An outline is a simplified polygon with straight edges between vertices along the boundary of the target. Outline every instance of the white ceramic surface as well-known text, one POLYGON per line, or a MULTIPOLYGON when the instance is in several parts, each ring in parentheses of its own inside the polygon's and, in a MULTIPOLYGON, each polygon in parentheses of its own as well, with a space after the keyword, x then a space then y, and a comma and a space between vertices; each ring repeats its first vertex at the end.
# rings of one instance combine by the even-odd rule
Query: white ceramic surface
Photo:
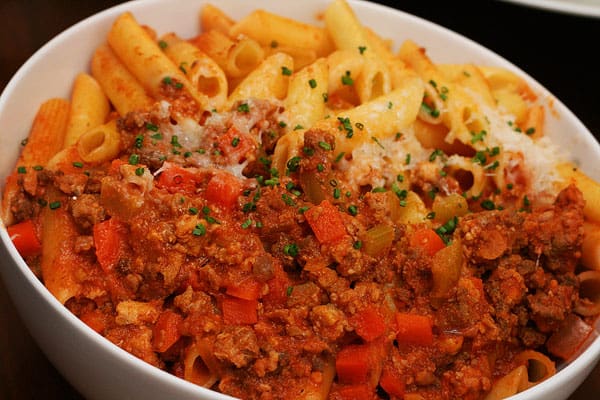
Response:
MULTIPOLYGON (((4 228, 0 232, 0 271, 9 293, 29 330, 47 356, 69 381, 89 400, 162 399, 224 399, 228 397, 191 384, 147 364, 115 346, 93 331, 64 308, 34 276, 15 250, 4 228)), ((197 14, 204 0, 145 0, 126 3, 98 14, 75 25, 49 42, 25 63, 9 83, 0 98, 0 150, 0 178, 2 182, 15 163, 22 139, 26 137, 38 105, 49 97, 69 97, 72 81, 78 72, 87 70, 93 49, 103 41, 112 22, 119 14, 127 10, 132 11, 140 22, 151 26, 160 34, 172 30, 186 38, 197 33, 197 14)), ((442 27, 413 16, 372 3, 349 0, 359 18, 385 37, 393 38, 397 44, 408 37, 426 48, 434 62, 469 62, 507 67, 524 75, 535 90, 547 100, 552 112, 547 112, 549 134, 561 147, 572 149, 575 161, 593 178, 600 181, 600 146, 586 128, 562 103, 530 77, 504 59, 475 43, 442 27)), ((551 379, 517 396, 515 400, 535 399, 554 400, 565 399, 584 380, 600 357, 600 338, 597 338, 582 355, 551 379)), ((219 0, 217 5, 234 18, 239 18, 256 8, 263 8, 309 22, 318 23, 316 16, 328 4, 327 0, 280 1, 275 0, 219 0)))
POLYGON ((587 17, 592 17, 596 18, 600 17, 600 0, 504 0, 525 6, 537 8, 555 12, 577 15, 587 17))

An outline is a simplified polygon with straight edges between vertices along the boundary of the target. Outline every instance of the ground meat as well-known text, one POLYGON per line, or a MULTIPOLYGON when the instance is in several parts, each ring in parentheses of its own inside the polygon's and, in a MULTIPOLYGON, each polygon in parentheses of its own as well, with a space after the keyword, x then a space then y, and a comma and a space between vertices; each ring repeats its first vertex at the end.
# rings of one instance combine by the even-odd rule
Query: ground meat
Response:
POLYGON ((228 362, 239 368, 246 366, 251 362, 257 358, 260 350, 258 345, 256 336, 253 330, 249 327, 240 326, 242 327, 231 326, 226 328, 223 332, 216 336, 214 346, 214 354, 219 360, 228 362))
POLYGON ((90 194, 83 194, 71 200, 70 206, 72 214, 76 223, 84 230, 88 230, 93 226, 106 218, 106 213, 104 208, 99 204, 99 196, 90 194))

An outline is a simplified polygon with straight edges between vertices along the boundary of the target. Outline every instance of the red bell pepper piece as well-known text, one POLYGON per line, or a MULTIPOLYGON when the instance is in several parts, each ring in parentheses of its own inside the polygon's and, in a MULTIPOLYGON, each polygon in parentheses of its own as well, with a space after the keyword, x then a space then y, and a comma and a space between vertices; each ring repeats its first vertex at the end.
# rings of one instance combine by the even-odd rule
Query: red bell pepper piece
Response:
POLYGON ((37 235, 36 228, 32 220, 25 220, 25 221, 9 226, 7 229, 8 234, 16 248, 22 257, 34 256, 41 252, 41 243, 37 235))
POLYGON ((223 319, 226 324, 236 325, 249 324, 255 324, 258 320, 257 310, 258 308, 258 300, 249 300, 228 296, 222 299, 221 308, 222 306, 223 319))
POLYGON ((312 207, 304 213, 305 218, 313 231, 318 241, 322 244, 333 244, 344 238, 347 234, 346 228, 344 224, 342 216, 339 210, 327 200, 324 200, 317 206, 312 207))
POLYGON ((239 179, 229 173, 223 172, 219 172, 211 177, 207 185, 204 195, 205 199, 211 203, 225 209, 232 209, 237 203, 238 198, 241 192, 242 185, 239 179))
POLYGON ((427 228, 415 230, 410 239, 410 246, 416 248, 420 248, 424 252, 430 256, 432 256, 440 250, 445 247, 444 242, 434 230, 427 228))
POLYGON ((160 352, 164 352, 170 348, 174 343, 178 341, 181 335, 179 327, 183 320, 182 316, 171 310, 165 310, 159 316, 153 328, 152 344, 155 351, 160 352))
POLYGON ((396 337, 399 344, 411 344, 425 346, 430 346, 433 342, 432 324, 430 319, 426 316, 414 314, 398 312, 395 316, 397 328, 397 333, 396 337))

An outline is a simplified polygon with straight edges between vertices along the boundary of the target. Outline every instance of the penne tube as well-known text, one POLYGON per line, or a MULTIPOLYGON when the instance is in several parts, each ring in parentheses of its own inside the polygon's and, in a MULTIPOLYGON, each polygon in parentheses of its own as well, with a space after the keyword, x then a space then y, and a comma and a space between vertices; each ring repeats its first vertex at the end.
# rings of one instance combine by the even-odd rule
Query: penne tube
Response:
POLYGON ((514 121, 518 127, 523 126, 529 114, 529 106, 519 93, 505 88, 499 88, 501 89, 492 90, 492 95, 499 109, 508 114, 514 116, 514 121))
POLYGON ((231 28, 235 23, 235 21, 227 15, 224 11, 212 4, 207 4, 202 7, 200 14, 200 27, 203 32, 214 30, 218 31, 224 34, 228 34, 231 28))
POLYGON ((527 381, 521 389, 524 390, 541 382, 553 376, 556 372, 555 363, 547 356, 535 350, 525 350, 515 356, 514 361, 518 364, 526 366, 528 374, 527 381))
POLYGON ((80 73, 75 80, 71 96, 71 107, 66 132, 65 139, 63 147, 67 147, 75 143, 82 134, 91 129, 104 123, 110 110, 109 101, 96 80, 91 76, 84 73, 80 73))
POLYGON ((146 89, 150 93, 157 99, 166 98, 166 86, 174 86, 177 91, 181 90, 192 98, 202 110, 206 108, 206 97, 199 93, 189 81, 183 72, 163 53, 158 45, 138 23, 130 12, 125 12, 119 16, 113 24, 108 34, 108 42, 115 53, 146 89))
MULTIPOLYGON (((63 304, 71 298, 81 294, 82 290, 81 284, 77 279, 77 269, 86 264, 83 257, 73 251, 74 241, 78 235, 77 230, 69 214, 64 207, 53 209, 46 207, 41 213, 42 225, 41 239, 42 247, 41 269, 43 281, 48 290, 63 304)), ((49 204, 60 204, 58 198, 51 198, 49 204)))
POLYGON ((577 275, 579 282, 579 299, 574 309, 575 312, 585 317, 596 316, 600 311, 600 271, 596 270, 588 270, 590 271, 585 271, 577 275))
POLYGON ((118 155, 120 148, 120 134, 117 129, 117 120, 112 120, 87 132, 80 137, 76 145, 78 153, 82 160, 89 163, 100 163, 111 160, 118 155))
POLYGON ((503 377, 499 379, 493 384, 492 388, 484 398, 484 400, 501 400, 511 396, 523 390, 527 387, 528 380, 527 373, 527 368, 523 365, 517 367, 503 377))
POLYGON ((148 95, 145 89, 118 58, 107 44, 103 44, 97 48, 92 57, 91 68, 92 75, 100 85, 102 89, 120 116, 124 116, 133 111, 147 109, 152 105, 153 101, 150 95, 148 95))
POLYGON ((272 46, 280 45, 297 47, 314 50, 319 58, 330 53, 334 48, 330 38, 326 30, 315 26, 282 16, 263 10, 256 10, 240 20, 232 26, 229 33, 231 37, 236 37, 240 35, 245 35, 255 40, 263 46, 272 46))
POLYGON ((324 17, 326 28, 330 35, 337 49, 342 50, 348 50, 364 55, 369 54, 373 51, 363 27, 347 2, 343 0, 335 0, 330 3, 325 12, 324 17))
POLYGON ((564 163, 557 166, 557 170, 564 180, 565 185, 567 185, 573 182, 582 193, 585 201, 584 214, 587 219, 596 223, 600 223, 600 184, 589 177, 581 170, 572 164, 568 163, 564 163))
POLYGON ((462 190, 468 197, 481 195, 486 187, 487 179, 484 168, 479 164, 472 162, 472 159, 456 155, 451 155, 446 162, 448 169, 448 174, 457 180, 462 190))
POLYGON ((314 63, 293 74, 289 82, 288 91, 285 101, 286 110, 288 114, 287 132, 301 127, 308 130, 315 123, 325 117, 325 102, 323 97, 323 93, 327 93, 328 75, 328 69, 326 60, 321 58, 314 63))
POLYGON ((251 98, 268 99, 283 99, 287 96, 288 82, 294 68, 293 58, 283 53, 277 53, 267 58, 236 87, 227 100, 227 108, 232 107, 236 102, 246 100, 251 98))
POLYGON ((336 137, 336 148, 340 151, 351 152, 353 148, 367 141, 371 141, 375 138, 382 139, 391 136, 405 128, 415 119, 420 107, 423 91, 423 85, 419 77, 407 78, 402 86, 387 94, 351 109, 343 111, 336 115, 335 122, 342 122, 339 126, 340 132, 336 137))
POLYGON ((278 52, 282 52, 291 55, 294 60, 294 64, 297 69, 301 69, 317 60, 318 56, 314 49, 304 48, 296 46, 286 45, 278 45, 276 46, 268 46, 264 48, 266 56, 269 56, 273 54, 278 52))
POLYGON ((210 387, 219 379, 218 366, 218 362, 213 353, 212 347, 210 341, 206 338, 198 339, 187 348, 184 360, 184 379, 191 382, 204 387, 210 387))
POLYGON ((582 263, 585 267, 593 270, 600 271, 600 224, 586 221, 584 224, 584 233, 582 247, 582 263))
POLYGON ((288 161, 294 157, 299 156, 304 140, 304 129, 300 129, 298 130, 293 130, 280 137, 275 148, 272 161, 272 165, 279 172, 279 176, 285 176, 287 168, 288 161))
POLYGON ((361 74, 356 76, 356 91, 362 104, 389 92, 391 88, 391 76, 386 61, 384 45, 378 42, 378 46, 371 43, 368 34, 346 1, 342 0, 334 0, 325 11, 325 21, 328 31, 332 37, 337 49, 356 53, 366 58, 361 74))
POLYGON ((371 55, 365 57, 366 59, 361 73, 356 82, 356 90, 361 103, 364 103, 377 98, 388 93, 391 89, 391 76, 386 64, 380 59, 375 56, 371 55))
POLYGON ((70 103, 65 99, 54 98, 46 101, 40 106, 37 112, 25 146, 22 151, 17 162, 18 166, 30 167, 37 166, 45 166, 50 159, 59 151, 63 148, 70 110, 70 103))
POLYGON ((506 89, 519 94, 524 99, 532 102, 536 100, 537 96, 522 77, 507 69, 502 67, 484 66, 477 66, 483 75, 488 82, 492 91, 500 89, 506 89))
POLYGON ((164 44, 164 53, 181 69, 198 92, 208 97, 207 104, 210 109, 221 110, 226 100, 228 93, 228 83, 225 74, 218 64, 195 46, 189 42, 182 39, 173 33, 161 36, 161 40, 164 44))
POLYGON ((542 105, 532 105, 528 110, 526 119, 522 125, 522 131, 534 139, 538 139, 544 135, 544 130, 545 110, 542 105))
MULTIPOLYGON (((354 82, 355 78, 361 75, 366 58, 355 52, 348 50, 336 50, 327 57, 327 62, 329 73, 328 91, 330 95, 331 104, 335 102, 337 96, 347 104, 355 106, 360 103, 354 82)), ((347 107, 337 107, 333 104, 333 108, 349 108, 347 107)))
POLYGON ((197 47, 212 58, 223 70, 228 78, 239 78, 244 77, 256 68, 264 59, 265 53, 261 45, 251 38, 243 37, 232 39, 223 33, 217 30, 210 30, 190 40, 197 47))
POLYGON ((3 221, 7 226, 15 222, 11 209, 12 200, 21 192, 18 182, 22 178, 24 191, 35 196, 37 188, 37 175, 30 169, 45 167, 53 156, 62 149, 66 133, 70 110, 70 103, 66 100, 58 98, 52 98, 42 103, 37 111, 28 137, 24 142, 25 144, 18 158, 15 170, 6 179, 2 193, 1 216, 3 221))
POLYGON ((447 79, 477 94, 482 101, 489 107, 494 107, 496 104, 491 91, 489 84, 481 72, 479 68, 471 64, 437 64, 436 66, 447 79))

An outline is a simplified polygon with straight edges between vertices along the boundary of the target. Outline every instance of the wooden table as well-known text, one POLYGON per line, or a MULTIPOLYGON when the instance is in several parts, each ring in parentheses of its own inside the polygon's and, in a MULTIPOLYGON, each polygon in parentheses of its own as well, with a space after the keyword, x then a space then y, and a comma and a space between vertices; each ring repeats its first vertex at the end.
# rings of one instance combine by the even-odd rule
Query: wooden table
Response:
MULTIPOLYGON (((600 36, 600 19, 550 12, 498 1, 476 1, 428 2, 420 0, 398 1, 402 10, 430 20, 462 34, 489 48, 525 70, 566 104, 599 139, 600 135, 600 76, 598 65, 592 61, 592 53, 597 53, 600 36)), ((52 37, 77 21, 120 2, 113 0, 102 0, 70 2, 62 0, 1 0, 0 8, 0 91, 4 88, 12 75, 25 60, 52 37)), ((4 289, 4 285, 0 280, 0 399, 14 400, 29 399, 81 399, 80 395, 69 385, 45 358, 23 325, 4 289)), ((600 398, 600 365, 593 372, 570 399, 577 400, 600 398)), ((392 7, 396 2, 386 1, 392 7)))

